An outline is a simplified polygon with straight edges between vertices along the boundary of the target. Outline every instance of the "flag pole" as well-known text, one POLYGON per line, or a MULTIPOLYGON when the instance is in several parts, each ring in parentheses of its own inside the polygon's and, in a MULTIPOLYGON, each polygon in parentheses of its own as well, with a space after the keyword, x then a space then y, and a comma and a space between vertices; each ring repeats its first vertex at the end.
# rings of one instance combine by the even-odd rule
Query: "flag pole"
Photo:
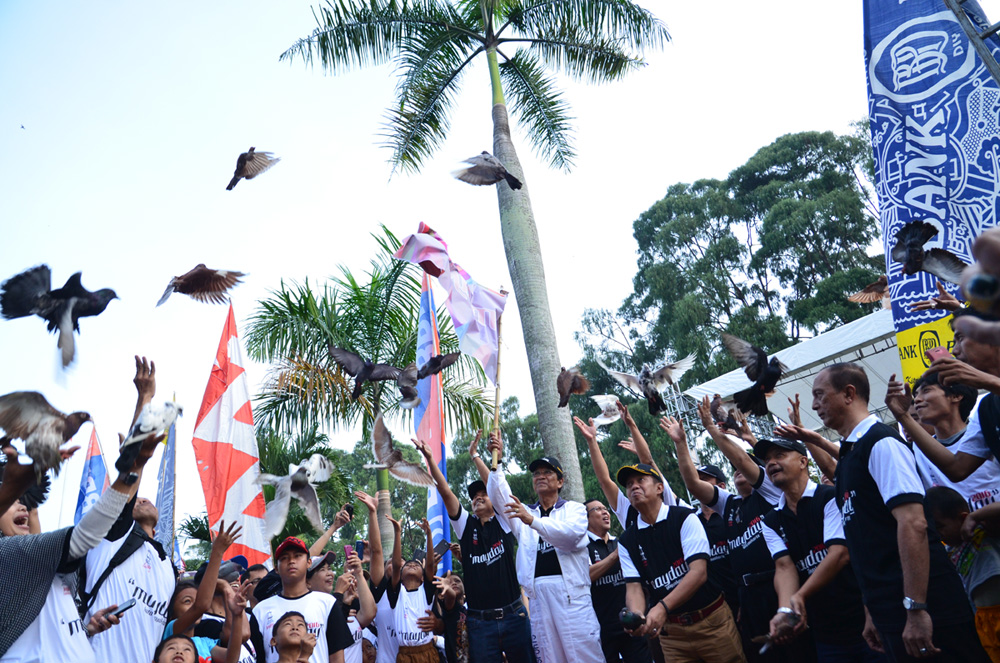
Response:
MULTIPOLYGON (((500 358, 502 339, 502 331, 501 327, 502 319, 502 314, 497 317, 497 364, 495 386, 494 419, 493 424, 493 431, 499 431, 500 383, 500 358)), ((492 460, 491 469, 496 471, 499 460, 499 451, 495 449, 492 453, 492 460)), ((505 296, 508 294, 501 285, 500 293, 505 296)))

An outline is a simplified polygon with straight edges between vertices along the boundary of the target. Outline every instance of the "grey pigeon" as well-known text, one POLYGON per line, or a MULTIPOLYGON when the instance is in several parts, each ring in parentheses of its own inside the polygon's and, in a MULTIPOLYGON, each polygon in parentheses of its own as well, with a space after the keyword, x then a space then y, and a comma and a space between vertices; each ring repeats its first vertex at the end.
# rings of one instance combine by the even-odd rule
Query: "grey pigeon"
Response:
POLYGON ((960 284, 962 272, 967 265, 952 253, 944 249, 936 248, 925 250, 924 245, 938 233, 937 227, 923 221, 912 221, 899 228, 895 234, 896 242, 891 252, 892 260, 903 264, 902 273, 909 275, 922 271, 932 274, 944 281, 960 284))
MULTIPOLYGON (((725 406, 720 394, 715 394, 710 404, 710 412, 714 420, 721 426, 729 430, 738 431, 740 427, 732 411, 725 406)), ((728 405, 734 405, 732 402, 728 405)))
POLYGON ((742 368, 749 379, 754 382, 754 386, 733 394, 734 401, 741 412, 762 416, 768 413, 767 396, 774 392, 777 383, 784 372, 788 371, 788 367, 775 357, 768 358, 767 354, 761 349, 744 340, 727 333, 722 333, 722 340, 725 347, 742 368))
POLYGON ((395 381, 402 397, 399 406, 403 409, 412 409, 420 405, 421 401, 416 388, 418 377, 417 367, 415 363, 411 363, 405 368, 400 373, 395 381))
POLYGON ((290 464, 288 476, 278 476, 261 472, 257 480, 258 485, 273 485, 275 489, 274 499, 267 503, 265 511, 265 535, 269 540, 281 533, 286 521, 292 497, 299 501, 307 517, 314 527, 321 532, 324 528, 321 518, 319 500, 315 486, 328 480, 332 475, 334 467, 330 460, 319 454, 314 454, 300 465, 290 464))
POLYGON ((245 274, 238 271, 231 271, 208 268, 205 264, 199 264, 194 268, 180 276, 173 277, 157 304, 159 306, 166 302, 170 295, 175 292, 187 295, 200 302, 222 304, 228 301, 227 292, 242 281, 240 280, 245 274))
POLYGON ((600 366, 622 385, 634 392, 640 394, 647 399, 650 413, 655 416, 666 410, 666 405, 660 392, 668 386, 676 383, 694 364, 695 356, 691 354, 681 360, 663 365, 654 371, 649 364, 644 364, 642 371, 637 375, 614 371, 607 367, 600 358, 596 358, 600 366))
POLYGON ((348 350, 328 345, 328 351, 331 358, 346 372, 355 379, 355 384, 351 398, 353 402, 362 394, 364 382, 371 381, 398 380, 403 370, 390 365, 373 363, 348 350))
POLYGON ((414 486, 431 486, 435 485, 433 478, 422 465, 405 460, 400 450, 394 447, 392 438, 383 421, 382 415, 380 412, 375 420, 372 432, 372 448, 377 463, 364 465, 365 468, 374 469, 388 469, 389 473, 399 480, 414 486))
POLYGON ((75 354, 75 341, 73 331, 80 331, 78 322, 81 317, 96 316, 103 312, 111 300, 118 298, 114 290, 106 288, 93 292, 86 290, 81 283, 81 272, 74 273, 61 289, 51 290, 51 273, 48 265, 40 265, 10 278, 0 286, 0 310, 4 318, 11 319, 36 315, 47 321, 47 327, 50 332, 58 330, 58 346, 62 354, 62 363, 64 367, 71 363, 75 354))
POLYGON ((241 178, 249 180, 254 178, 267 170, 280 161, 280 158, 273 157, 273 153, 267 152, 256 152, 252 145, 247 152, 239 155, 234 175, 227 187, 227 190, 232 190, 241 178))
POLYGON ((67 415, 54 408, 39 392, 13 392, 0 397, 0 426, 8 438, 24 440, 26 453, 33 461, 39 482, 48 469, 52 469, 54 474, 58 475, 62 460, 60 453, 60 447, 74 436, 85 422, 92 421, 88 412, 74 412, 67 415))
POLYGON ((491 185, 506 180, 511 189, 516 190, 522 188, 522 183, 507 171, 504 165, 495 157, 484 150, 480 155, 468 158, 463 162, 471 165, 469 167, 453 172, 453 176, 464 182, 475 185, 491 185))

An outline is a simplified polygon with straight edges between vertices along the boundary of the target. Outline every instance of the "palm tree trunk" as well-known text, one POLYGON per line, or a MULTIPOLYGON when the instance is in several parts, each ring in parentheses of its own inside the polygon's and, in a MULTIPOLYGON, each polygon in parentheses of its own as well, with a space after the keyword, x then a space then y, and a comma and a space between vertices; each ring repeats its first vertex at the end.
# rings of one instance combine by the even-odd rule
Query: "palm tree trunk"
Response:
POLYGON ((539 240, 524 176, 511 137, 508 115, 501 88, 495 50, 487 51, 493 91, 494 154, 524 186, 516 192, 503 182, 496 185, 504 246, 521 321, 523 335, 531 373, 536 408, 545 454, 558 457, 563 467, 565 482, 563 496, 582 502, 584 497, 582 478, 570 415, 568 408, 558 408, 558 394, 554 385, 561 369, 549 304, 539 240))
POLYGON ((377 515, 384 560, 390 561, 394 542, 394 528, 387 518, 391 516, 391 500, 388 485, 388 470, 382 469, 377 471, 377 515))

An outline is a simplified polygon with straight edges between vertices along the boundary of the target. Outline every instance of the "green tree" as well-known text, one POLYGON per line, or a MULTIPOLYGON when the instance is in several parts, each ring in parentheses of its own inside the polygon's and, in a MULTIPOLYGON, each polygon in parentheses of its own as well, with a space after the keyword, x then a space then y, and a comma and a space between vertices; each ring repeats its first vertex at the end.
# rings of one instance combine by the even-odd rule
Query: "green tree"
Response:
MULTIPOLYGON (((356 66, 394 63, 401 76, 386 130, 394 167, 415 172, 446 139, 462 73, 481 54, 487 61, 492 89, 493 153, 522 183, 526 181, 512 141, 506 101, 508 97, 535 150, 554 167, 569 169, 575 156, 569 137, 571 126, 567 105, 546 68, 594 83, 616 80, 644 64, 643 54, 649 48, 660 48, 670 38, 664 26, 652 14, 628 0, 342 0, 315 11, 318 27, 282 54, 281 59, 301 58, 307 65, 318 59, 323 68, 336 74, 356 66)), ((569 414, 557 407, 557 395, 551 385, 560 368, 537 231, 526 184, 517 192, 502 184, 496 187, 506 256, 519 309, 541 430, 547 452, 569 458, 574 446, 569 414)), ((578 498, 583 494, 579 467, 571 463, 567 468, 567 495, 578 498)))

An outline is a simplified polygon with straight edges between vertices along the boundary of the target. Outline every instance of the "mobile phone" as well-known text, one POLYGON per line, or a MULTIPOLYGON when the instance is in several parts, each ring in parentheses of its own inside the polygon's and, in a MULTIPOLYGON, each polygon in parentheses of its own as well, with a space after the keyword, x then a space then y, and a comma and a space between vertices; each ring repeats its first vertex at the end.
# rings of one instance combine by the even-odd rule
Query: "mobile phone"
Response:
POLYGON ((354 548, 351 545, 347 544, 348 545, 344 545, 345 557, 345 561, 347 556, 348 557, 354 552, 354 548))
POLYGON ((109 615, 117 616, 121 616, 125 612, 135 606, 137 600, 133 597, 118 606, 116 610, 112 611, 109 615))
POLYGON ((364 555, 365 547, 365 543, 361 540, 357 540, 354 545, 354 549, 360 559, 363 559, 364 555))
POLYGON ((938 359, 945 357, 950 357, 952 356, 946 347, 940 346, 930 349, 925 352, 926 357, 932 362, 938 359))
POLYGON ((437 543, 434 548, 435 555, 442 555, 449 550, 449 542, 443 539, 437 543))
POLYGON ((352 503, 346 503, 343 508, 347 513, 349 515, 350 519, 353 519, 354 513, 354 507, 352 503))

